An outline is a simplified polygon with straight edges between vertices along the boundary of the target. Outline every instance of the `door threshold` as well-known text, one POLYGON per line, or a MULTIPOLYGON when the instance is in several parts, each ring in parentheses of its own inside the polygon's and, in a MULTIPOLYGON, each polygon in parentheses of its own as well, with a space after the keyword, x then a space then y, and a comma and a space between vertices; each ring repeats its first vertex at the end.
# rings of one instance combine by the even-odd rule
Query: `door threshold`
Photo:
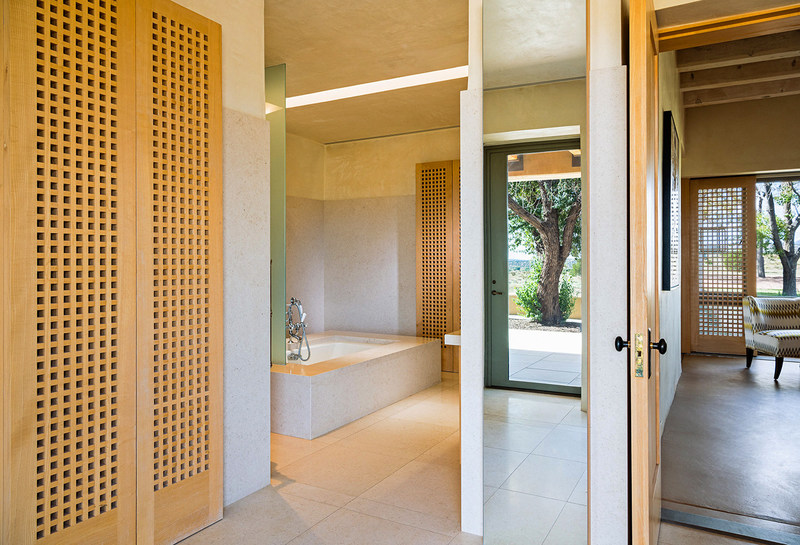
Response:
POLYGON ((800 535, 788 533, 743 523, 708 516, 662 508, 661 513, 661 521, 706 530, 735 537, 741 537, 768 544, 789 545, 800 545, 800 535))

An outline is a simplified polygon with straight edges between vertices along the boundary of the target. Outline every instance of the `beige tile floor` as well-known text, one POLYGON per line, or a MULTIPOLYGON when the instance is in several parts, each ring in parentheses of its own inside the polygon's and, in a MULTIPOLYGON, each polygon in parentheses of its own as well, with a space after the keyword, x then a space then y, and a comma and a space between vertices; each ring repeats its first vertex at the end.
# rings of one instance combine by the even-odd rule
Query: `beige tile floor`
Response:
MULTIPOLYGON (((223 520, 185 540, 183 545, 479 545, 482 538, 459 532, 459 453, 457 376, 444 374, 442 383, 312 441, 272 434, 272 485, 226 507, 223 520)), ((485 522, 488 535, 485 543, 582 545, 586 543, 586 415, 580 412, 576 398, 493 390, 486 392, 485 522)), ((748 543, 665 523, 659 543, 663 545, 733 545, 748 543)))
POLYGON ((184 541, 184 545, 280 545, 479 545, 480 537, 459 532, 460 473, 459 466, 459 399, 457 375, 444 373, 442 383, 311 441, 276 434, 272 435, 272 486, 261 490, 225 508, 224 519, 184 541))
POLYGON ((485 544, 490 545, 585 545, 587 541, 587 417, 580 410, 580 399, 573 397, 503 390, 487 389, 484 395, 484 434, 485 544))

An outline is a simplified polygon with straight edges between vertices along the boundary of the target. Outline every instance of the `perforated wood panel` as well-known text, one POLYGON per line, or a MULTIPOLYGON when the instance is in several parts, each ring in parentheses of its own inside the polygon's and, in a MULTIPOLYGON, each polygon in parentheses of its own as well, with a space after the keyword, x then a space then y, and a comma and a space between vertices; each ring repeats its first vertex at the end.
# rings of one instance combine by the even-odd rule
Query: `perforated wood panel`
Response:
POLYGON ((693 182, 691 210, 693 221, 691 238, 692 252, 692 349, 700 352, 740 353, 744 352, 743 333, 742 300, 744 296, 754 292, 755 224, 754 179, 749 177, 742 179, 733 178, 693 182))
MULTIPOLYGON (((458 205, 458 179, 453 177, 459 162, 446 161, 417 165, 417 332, 419 336, 442 339, 446 333, 460 329, 460 217, 458 205)), ((457 364, 452 347, 443 347, 441 368, 445 371, 457 371, 457 364)))
POLYGON ((11 19, 3 27, 11 33, 9 82, 9 169, 4 170, 4 206, 13 206, 10 228, 2 234, 11 259, 5 261, 8 284, 4 343, 10 376, 11 462, 8 481, 14 502, 4 506, 4 543, 130 543, 134 534, 135 500, 135 346, 130 330, 134 327, 134 176, 133 146, 123 144, 134 128, 133 73, 133 11, 112 0, 11 2, 11 19))
POLYGON ((140 6, 138 22, 140 44, 147 44, 138 57, 140 111, 146 111, 139 133, 140 264, 139 287, 140 370, 148 387, 139 392, 148 398, 148 409, 140 411, 140 423, 150 436, 140 439, 140 493, 153 497, 153 522, 155 543, 172 542, 221 517, 221 376, 222 366, 221 247, 220 50, 218 25, 170 2, 155 1, 145 10, 140 6))

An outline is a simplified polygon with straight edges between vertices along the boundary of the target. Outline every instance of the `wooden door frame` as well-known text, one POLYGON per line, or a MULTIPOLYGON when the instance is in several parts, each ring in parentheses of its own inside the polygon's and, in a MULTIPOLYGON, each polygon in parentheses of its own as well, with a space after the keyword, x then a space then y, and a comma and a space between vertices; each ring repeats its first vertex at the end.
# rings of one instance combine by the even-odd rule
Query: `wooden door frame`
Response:
POLYGON ((652 0, 632 2, 630 7, 629 62, 629 257, 629 334, 631 364, 629 368, 630 402, 630 442, 631 538, 638 545, 656 545, 660 523, 660 447, 659 404, 660 362, 657 353, 650 352, 648 332, 651 328, 654 339, 660 339, 659 314, 659 292, 660 288, 659 261, 658 198, 658 128, 659 124, 658 69, 658 46, 657 25, 652 0), (649 371, 651 360, 653 372, 649 371))

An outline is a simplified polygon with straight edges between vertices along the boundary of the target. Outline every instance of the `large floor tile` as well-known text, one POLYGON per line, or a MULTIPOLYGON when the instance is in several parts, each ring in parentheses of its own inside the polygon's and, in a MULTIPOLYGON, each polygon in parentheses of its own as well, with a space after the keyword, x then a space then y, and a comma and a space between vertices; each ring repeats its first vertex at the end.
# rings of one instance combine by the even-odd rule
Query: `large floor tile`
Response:
POLYGON ((562 427, 557 427, 543 439, 533 452, 539 455, 587 463, 587 434, 586 430, 570 427, 562 427))
POLYGON ((439 464, 449 466, 458 467, 460 463, 460 433, 456 432, 430 449, 426 451, 416 459, 416 461, 435 464, 439 464))
POLYGON ((526 458, 501 486, 500 488, 532 494, 558 500, 567 501, 586 470, 586 463, 571 461, 532 454, 526 458))
POLYGON ((484 419, 484 446, 494 448, 526 453, 532 452, 554 428, 552 425, 544 424, 529 425, 484 419))
POLYGON ((544 542, 544 545, 586 545, 588 540, 587 508, 584 506, 567 503, 564 507, 544 542))
POLYGON ((571 373, 581 373, 581 363, 580 358, 576 359, 572 359, 565 361, 562 359, 552 359, 549 357, 541 360, 531 365, 530 368, 547 370, 560 371, 571 373))
POLYGON ((426 513, 411 510, 359 497, 351 502, 345 507, 349 510, 389 520, 403 524, 453 537, 460 532, 460 526, 458 518, 445 518, 426 513))
POLYGON ((460 423, 460 417, 458 409, 458 405, 452 402, 440 401, 441 398, 446 396, 437 394, 413 406, 396 413, 392 418, 402 419, 448 427, 451 428, 458 428, 460 423))
POLYGON ((472 534, 462 532, 453 538, 449 545, 483 545, 483 537, 472 534))
POLYGON ((549 354, 543 359, 547 361, 575 362, 581 363, 582 358, 581 354, 563 353, 555 352, 550 354, 549 354))
POLYGON ((447 545, 453 537, 420 529, 381 518, 360 513, 346 509, 341 509, 290 542, 290 545, 447 545))
POLYGON ((536 382, 562 384, 568 384, 579 375, 575 372, 568 372, 551 370, 531 367, 528 367, 512 375, 510 380, 515 380, 527 382, 536 382))
POLYGON ((295 482, 291 482, 284 484, 273 482, 273 488, 280 494, 294 496, 339 507, 343 507, 353 500, 354 496, 333 491, 306 484, 295 482))
POLYGON ((484 534, 484 544, 489 545, 541 545, 563 509, 564 502, 522 493, 499 489, 484 506, 485 519, 484 534))
POLYGON ((538 399, 535 394, 521 393, 517 396, 500 396, 492 395, 484 397, 484 411, 487 416, 497 416, 533 422, 559 424, 573 407, 571 398, 559 399, 555 396, 538 399))
POLYGON ((408 461, 422 454, 457 431, 457 426, 445 426, 414 421, 394 417, 390 417, 374 424, 341 440, 337 444, 343 446, 365 451, 402 458, 408 461))
POLYGON ((575 487, 568 500, 568 502, 586 506, 588 504, 588 471, 585 471, 581 479, 575 487))
POLYGON ((429 514, 439 517, 457 520, 460 514, 460 473, 459 468, 413 461, 392 474, 362 494, 363 498, 411 510, 429 514))
POLYGON ((493 448, 484 447, 484 486, 499 488, 505 481, 519 466, 527 457, 526 453, 493 448))
POLYGON ((273 479, 279 479, 283 482, 294 481, 353 496, 357 496, 382 480, 404 465, 408 460, 363 450, 344 447, 337 443, 326 447, 294 463, 284 466, 281 471, 273 471, 273 479))
POLYGON ((273 488, 267 487, 237 502, 225 509, 223 519, 215 524, 181 542, 184 545, 228 545, 232 543, 239 545, 283 545, 292 539, 335 512, 338 508, 334 506, 297 497, 280 495, 273 488))
POLYGON ((329 442, 317 440, 307 440, 279 434, 272 433, 270 450, 271 452, 271 461, 276 467, 280 467, 303 458, 325 447, 329 442))
POLYGON ((561 422, 562 425, 568 425, 578 427, 586 428, 588 424, 588 417, 587 413, 581 410, 580 406, 577 406, 570 411, 561 422))

